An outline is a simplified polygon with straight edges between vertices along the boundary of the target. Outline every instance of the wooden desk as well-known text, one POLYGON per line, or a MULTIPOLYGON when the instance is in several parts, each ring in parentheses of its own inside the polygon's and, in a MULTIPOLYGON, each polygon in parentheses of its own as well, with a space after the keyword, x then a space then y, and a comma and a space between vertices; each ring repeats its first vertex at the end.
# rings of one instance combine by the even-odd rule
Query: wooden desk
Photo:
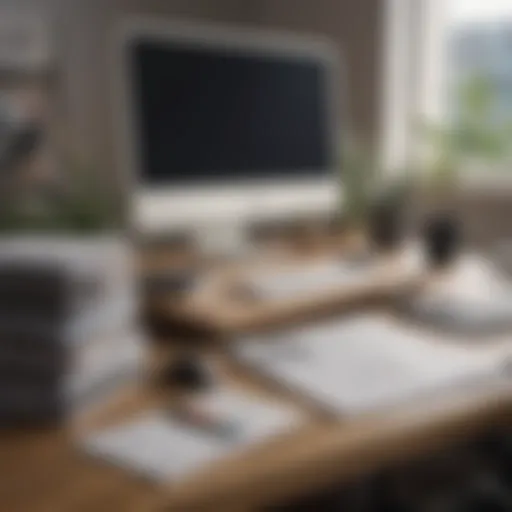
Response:
POLYGON ((296 499, 375 472, 427 456, 431 453, 462 443, 494 427, 509 425, 512 417, 512 391, 509 383, 496 382, 483 388, 464 393, 454 393, 435 402, 413 406, 392 412, 338 423, 316 421, 296 434, 280 441, 276 441, 236 459, 225 461, 169 489, 169 495, 165 503, 169 510, 256 510, 263 505, 278 504, 292 498, 296 499))
MULTIPOLYGON (((128 473, 86 457, 74 448, 71 434, 63 428, 49 428, 43 429, 0 431, 0 510, 12 512, 77 512, 104 511, 137 512, 159 510, 158 505, 163 500, 163 494, 151 484, 138 480, 128 473)), ((129 403, 132 399, 125 401, 120 398, 118 404, 123 411, 123 415, 135 405, 129 403)), ((144 397, 139 404, 147 406, 148 402, 144 397)))
MULTIPOLYGON (((512 419, 512 381, 504 376, 446 392, 430 399, 412 403, 377 414, 370 414, 341 421, 327 417, 312 406, 241 370, 225 359, 221 348, 213 348, 211 357, 217 358, 223 378, 232 385, 295 405, 303 411, 309 422, 295 433, 251 449, 233 458, 222 461, 183 481, 161 487, 142 482, 127 473, 78 454, 63 430, 22 433, 18 431, 0 434, 0 509, 9 511, 46 512, 102 510, 130 511, 157 510, 203 510, 207 511, 256 510, 260 507, 298 498, 397 464, 415 460, 437 450, 463 442, 491 428, 509 425, 512 419)), ((148 386, 144 388, 127 389, 114 401, 90 417, 84 418, 77 426, 83 431, 127 420, 131 415, 154 406, 170 398, 148 386)), ((161 363, 163 359, 161 351, 155 351, 155 358, 161 363)))
MULTIPOLYGON (((143 482, 128 473, 79 454, 73 447, 68 436, 63 430, 3 433, 0 437, 0 470, 3 476, 0 488, 0 509, 33 512, 69 512, 95 510, 138 511, 167 510, 244 511, 303 497, 378 471, 426 456, 430 453, 461 443, 491 428, 509 425, 512 419, 512 384, 510 379, 498 378, 438 395, 430 400, 408 404, 379 414, 371 414, 341 421, 322 415, 311 406, 298 401, 270 384, 242 371, 224 359, 222 353, 214 350, 211 357, 216 359, 225 382, 250 392, 288 403, 295 403, 310 421, 294 433, 253 448, 231 459, 226 459, 178 483, 158 486, 143 482)), ((136 413, 158 405, 169 398, 164 394, 148 387, 123 390, 119 397, 93 414, 85 417, 76 425, 81 432, 124 421, 136 413)), ((160 351, 156 357, 161 363, 163 359, 160 351)))

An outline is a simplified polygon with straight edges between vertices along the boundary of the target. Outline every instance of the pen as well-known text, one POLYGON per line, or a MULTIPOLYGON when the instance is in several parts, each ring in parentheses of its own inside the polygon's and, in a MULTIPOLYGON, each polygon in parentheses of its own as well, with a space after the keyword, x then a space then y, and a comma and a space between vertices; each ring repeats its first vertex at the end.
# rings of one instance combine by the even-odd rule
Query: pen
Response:
POLYGON ((172 407, 169 411, 173 418, 179 421, 186 426, 196 429, 205 433, 227 441, 232 441, 237 436, 238 428, 234 422, 219 417, 214 414, 199 407, 188 404, 182 404, 179 406, 172 407))

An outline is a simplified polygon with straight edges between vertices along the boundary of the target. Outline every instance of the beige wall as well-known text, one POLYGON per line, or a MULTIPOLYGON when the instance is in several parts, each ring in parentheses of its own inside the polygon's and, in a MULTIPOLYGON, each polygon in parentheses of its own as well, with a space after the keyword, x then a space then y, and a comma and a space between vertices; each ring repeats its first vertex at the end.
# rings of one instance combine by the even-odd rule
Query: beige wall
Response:
POLYGON ((116 174, 116 164, 111 103, 110 62, 108 57, 109 39, 113 27, 123 17, 135 14, 174 18, 178 17, 231 22, 245 22, 249 16, 243 6, 244 2, 235 0, 62 0, 62 10, 58 13, 61 39, 62 58, 65 65, 63 80, 63 91, 72 141, 95 162, 108 177, 123 183, 123 177, 116 174))

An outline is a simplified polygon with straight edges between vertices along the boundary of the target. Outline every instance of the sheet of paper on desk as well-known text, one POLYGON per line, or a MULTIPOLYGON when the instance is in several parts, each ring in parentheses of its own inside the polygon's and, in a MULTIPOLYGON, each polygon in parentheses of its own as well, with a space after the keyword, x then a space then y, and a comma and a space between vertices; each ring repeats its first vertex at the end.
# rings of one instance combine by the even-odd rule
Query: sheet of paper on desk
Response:
POLYGON ((181 424, 174 421, 162 410, 149 411, 124 423, 90 435, 80 441, 86 453, 106 460, 114 464, 148 478, 164 482, 175 480, 246 447, 292 430, 299 426, 303 419, 295 410, 231 390, 220 390, 213 392, 205 397, 204 402, 221 411, 235 421, 238 427, 237 435, 232 440, 228 440, 187 428, 181 424))
POLYGON ((507 357, 502 351, 471 351, 465 347, 443 343, 435 336, 384 318, 361 315, 360 316, 278 334, 276 338, 241 340, 235 349, 235 356, 243 363, 289 388, 305 395, 314 400, 331 412, 342 415, 372 410, 402 402, 424 393, 429 393, 465 380, 492 374, 507 357))
POLYGON ((404 312, 417 319, 436 327, 448 329, 455 333, 479 335, 512 328, 512 282, 504 276, 487 261, 475 255, 466 255, 457 265, 453 272, 445 278, 433 288, 427 290, 403 305, 404 312))

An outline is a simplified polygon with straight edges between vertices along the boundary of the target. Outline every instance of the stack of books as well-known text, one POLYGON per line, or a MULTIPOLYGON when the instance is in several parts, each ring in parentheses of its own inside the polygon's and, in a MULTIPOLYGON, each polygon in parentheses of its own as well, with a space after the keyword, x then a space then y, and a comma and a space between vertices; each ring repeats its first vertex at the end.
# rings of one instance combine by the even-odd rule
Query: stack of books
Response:
POLYGON ((53 421, 67 418, 103 400, 129 381, 138 377, 142 366, 143 336, 138 326, 135 282, 130 251, 126 243, 117 239, 107 238, 75 241, 61 239, 55 240, 20 239, 3 241, 0 247, 0 423, 41 420, 53 421))

